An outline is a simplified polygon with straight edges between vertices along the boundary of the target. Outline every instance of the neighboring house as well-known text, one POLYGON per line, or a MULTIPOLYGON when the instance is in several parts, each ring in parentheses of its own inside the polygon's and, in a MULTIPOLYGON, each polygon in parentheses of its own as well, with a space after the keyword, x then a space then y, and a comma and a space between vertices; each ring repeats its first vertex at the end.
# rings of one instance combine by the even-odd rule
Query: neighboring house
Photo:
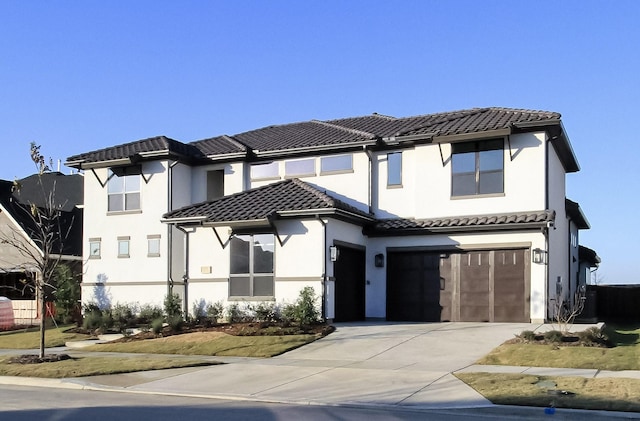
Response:
POLYGON ((195 300, 278 304, 294 301, 303 287, 312 286, 321 298, 324 317, 338 321, 377 319, 405 321, 540 321, 552 318, 557 294, 571 294, 584 279, 579 275, 590 262, 582 261, 577 234, 590 226, 577 204, 565 198, 565 175, 580 170, 558 113, 500 108, 481 108, 403 118, 378 115, 271 126, 231 136, 220 136, 186 144, 161 136, 68 157, 66 165, 85 171, 84 248, 88 260, 83 282, 83 301, 132 302, 161 304, 168 291, 181 294, 187 311, 195 300))
POLYGON ((58 172, 49 172, 39 175, 35 174, 15 182, 21 187, 15 190, 13 181, 0 180, 0 295, 12 300, 16 324, 32 324, 41 315, 37 308, 35 288, 29 280, 40 276, 31 255, 42 253, 38 230, 31 215, 31 205, 45 209, 50 203, 60 210, 59 220, 61 229, 67 238, 62 244, 52 243, 53 247, 63 262, 70 264, 76 273, 80 273, 82 265, 82 224, 83 176, 79 174, 71 175, 64 175, 58 172), (31 251, 26 253, 14 244, 18 242, 31 251))

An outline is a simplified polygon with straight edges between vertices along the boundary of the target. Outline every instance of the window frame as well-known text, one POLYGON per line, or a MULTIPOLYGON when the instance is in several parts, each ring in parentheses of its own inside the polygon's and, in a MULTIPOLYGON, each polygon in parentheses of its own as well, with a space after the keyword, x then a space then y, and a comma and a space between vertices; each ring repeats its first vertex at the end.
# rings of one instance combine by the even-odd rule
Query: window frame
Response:
POLYGON ((504 176, 505 170, 505 161, 504 154, 505 148, 504 144, 505 138, 493 138, 468 142, 453 143, 451 146, 451 189, 450 193, 452 198, 470 198, 479 197, 502 196, 505 194, 505 180, 504 176), (501 180, 500 191, 482 192, 482 176, 490 174, 501 174, 501 180), (468 176, 473 175, 474 181, 473 185, 474 189, 474 193, 456 193, 456 176, 461 177, 465 175, 468 176), (500 151, 500 168, 483 170, 482 167, 482 156, 488 156, 483 153, 500 151), (456 171, 456 162, 455 155, 473 154, 474 171, 456 171))
POLYGON ((247 263, 249 272, 234 272, 233 253, 232 249, 233 247, 230 243, 230 253, 229 258, 230 262, 229 271, 229 279, 228 294, 229 300, 243 300, 247 299, 256 300, 272 300, 275 296, 275 257, 276 243, 275 235, 271 232, 258 232, 254 233, 242 233, 234 234, 231 239, 232 243, 236 239, 249 239, 249 254, 247 259, 247 263), (273 246, 271 265, 271 272, 260 272, 256 271, 255 249, 257 236, 264 236, 269 234, 271 242, 266 244, 272 244, 273 246), (249 278, 249 295, 232 295, 232 283, 234 279, 249 278), (255 295, 255 288, 256 278, 271 278, 270 284, 271 294, 267 295, 255 295))
POLYGON ((147 257, 160 257, 161 255, 161 235, 157 234, 153 234, 155 235, 148 235, 147 238, 147 257), (157 244, 157 252, 152 252, 152 248, 151 246, 152 242, 157 244))
POLYGON ((353 154, 339 154, 335 155, 324 156, 320 157, 320 175, 327 175, 345 173, 350 173, 354 172, 353 167, 353 154), (326 169, 324 165, 328 165, 332 160, 336 161, 343 158, 349 158, 349 164, 347 168, 347 166, 336 168, 332 168, 326 169))
POLYGON ((253 180, 269 180, 280 179, 280 166, 278 161, 271 161, 273 162, 259 163, 255 163, 250 165, 250 178, 253 182, 253 180), (272 173, 269 173, 265 175, 254 175, 254 168, 273 168, 276 170, 272 173))
POLYGON ((109 169, 108 171, 107 188, 107 214, 114 214, 132 212, 140 212, 142 209, 142 189, 141 174, 135 173, 127 174, 126 171, 121 175, 116 174, 113 170, 109 169), (134 208, 128 208, 127 195, 132 195, 137 193, 138 201, 138 206, 134 208), (121 208, 117 209, 111 209, 111 197, 121 197, 121 208), (127 184, 127 180, 133 180, 133 178, 137 178, 137 189, 128 190, 127 184), (122 183, 122 191, 110 192, 111 188, 115 185, 116 180, 121 181, 122 183))
POLYGON ((89 259, 101 259, 101 238, 89 238, 89 259), (94 245, 97 245, 97 253, 94 253, 94 245))
POLYGON ((304 158, 302 159, 287 160, 284 162, 285 176, 286 178, 307 177, 316 176, 316 158, 304 158), (311 163, 313 168, 309 171, 301 171, 295 172, 291 171, 291 165, 299 163, 311 163))
POLYGON ((130 236, 119 236, 121 237, 117 237, 117 246, 118 244, 117 253, 117 257, 120 258, 130 258, 131 248, 130 240, 130 236), (126 253, 122 253, 121 250, 122 252, 121 246, 123 245, 126 244, 126 253))
POLYGON ((402 151, 396 151, 387 153, 387 188, 399 188, 403 185, 402 181, 403 169, 403 156, 402 151), (398 166, 397 170, 394 170, 393 175, 399 180, 396 182, 392 182, 391 160, 389 159, 392 157, 398 157, 399 159, 398 166))

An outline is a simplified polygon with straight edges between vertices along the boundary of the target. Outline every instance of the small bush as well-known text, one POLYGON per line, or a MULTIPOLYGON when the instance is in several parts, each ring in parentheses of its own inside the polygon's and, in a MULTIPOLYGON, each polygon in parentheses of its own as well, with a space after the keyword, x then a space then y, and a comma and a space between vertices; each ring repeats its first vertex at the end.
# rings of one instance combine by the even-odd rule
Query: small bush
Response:
POLYGON ((552 330, 544 333, 544 337, 545 341, 552 343, 560 343, 563 339, 564 335, 560 331, 556 330, 552 330))
POLYGON ((111 312, 114 322, 114 326, 117 330, 121 332, 125 332, 129 327, 133 327, 137 325, 137 319, 135 315, 137 311, 134 305, 123 304, 117 303, 114 307, 111 312))
POLYGON ((181 297, 176 293, 169 294, 165 297, 164 304, 164 308, 166 317, 169 318, 176 316, 183 316, 182 310, 181 297))
POLYGON ((202 323, 207 316, 206 307, 206 303, 204 299, 200 299, 193 302, 192 307, 192 314, 193 318, 196 323, 202 323))
POLYGON ((274 303, 260 303, 255 307, 254 311, 257 321, 262 322, 276 322, 279 318, 278 309, 274 303))
POLYGON ((153 320, 152 319, 151 326, 152 332, 157 336, 161 334, 162 332, 164 321, 162 317, 160 317, 153 320))
POLYGON ((317 298, 315 294, 315 290, 311 287, 306 287, 301 290, 298 298, 294 304, 285 305, 282 311, 282 316, 285 321, 296 322, 302 326, 317 323, 320 321, 321 316, 316 304, 317 298))
POLYGON ((174 332, 179 332, 182 328, 183 327, 185 322, 182 316, 172 316, 167 318, 167 323, 170 329, 174 332))
POLYGON ((238 303, 233 303, 227 308, 226 313, 227 319, 229 323, 235 323, 251 321, 252 317, 249 310, 246 306, 242 309, 238 303))
POLYGON ((536 339, 536 335, 533 331, 527 330, 523 331, 518 336, 518 338, 519 338, 526 341, 535 341, 536 339))
POLYGON ((156 319, 162 318, 163 314, 163 310, 159 306, 148 304, 144 304, 140 309, 139 315, 139 319, 140 323, 145 324, 149 324, 156 319))
POLYGON ((607 335, 600 328, 596 327, 591 327, 583 331, 577 333, 578 336, 582 345, 587 346, 593 346, 608 345, 609 339, 607 335))
POLYGON ((214 324, 218 323, 218 320, 223 317, 224 309, 223 303, 220 301, 208 304, 206 308, 206 316, 209 321, 214 324))
POLYGON ((93 331, 101 327, 102 323, 102 316, 101 312, 88 312, 90 313, 85 313, 83 321, 83 326, 86 330, 93 331))

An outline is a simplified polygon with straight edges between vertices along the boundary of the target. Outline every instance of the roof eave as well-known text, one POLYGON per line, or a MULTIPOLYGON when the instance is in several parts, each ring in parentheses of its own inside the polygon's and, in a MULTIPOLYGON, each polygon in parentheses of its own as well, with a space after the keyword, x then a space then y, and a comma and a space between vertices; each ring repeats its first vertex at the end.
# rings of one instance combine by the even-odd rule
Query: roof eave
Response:
POLYGON ((392 229, 383 231, 367 230, 364 234, 370 237, 380 237, 401 236, 418 235, 441 234, 449 234, 475 232, 502 231, 513 231, 534 230, 541 229, 547 226, 547 222, 536 222, 534 223, 527 223, 499 224, 472 226, 440 227, 424 227, 392 229))
POLYGON ((257 149, 253 149, 252 152, 259 158, 273 157, 297 153, 317 152, 324 151, 331 151, 354 148, 360 148, 377 144, 376 138, 371 140, 328 145, 321 145, 298 148, 293 148, 273 150, 261 151, 257 149))

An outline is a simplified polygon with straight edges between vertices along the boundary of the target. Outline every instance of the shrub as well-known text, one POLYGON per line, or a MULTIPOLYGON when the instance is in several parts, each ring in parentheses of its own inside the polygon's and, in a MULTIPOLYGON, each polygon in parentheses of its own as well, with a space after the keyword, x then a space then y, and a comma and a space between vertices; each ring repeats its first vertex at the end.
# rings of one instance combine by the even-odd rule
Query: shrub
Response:
POLYGON ((523 331, 522 331, 520 335, 518 335, 518 339, 519 338, 526 341, 535 341, 536 339, 536 335, 533 331, 527 330, 523 331))
POLYGON ((286 321, 294 321, 301 325, 307 325, 319 322, 320 320, 320 313, 316 305, 317 298, 314 289, 311 287, 306 287, 301 290, 298 298, 294 304, 287 305, 283 308, 282 315, 286 321))
POLYGON ((192 307, 192 312, 193 318, 196 323, 200 323, 204 321, 207 315, 206 310, 206 303, 204 299, 200 299, 193 302, 192 307))
POLYGON ((161 319, 163 315, 163 311, 159 306, 149 304, 145 304, 140 308, 139 317, 139 322, 145 324, 149 324, 156 319, 160 318, 161 319))
POLYGON ((172 294, 168 294, 165 298, 164 302, 164 306, 165 314, 167 318, 178 316, 183 317, 182 311, 181 298, 176 292, 172 294))
POLYGON ((162 317, 158 317, 160 318, 153 319, 151 322, 151 328, 153 332, 156 336, 160 335, 162 332, 164 321, 162 317))
POLYGON ((544 333, 544 338, 547 342, 554 343, 560 343, 564 337, 563 333, 557 330, 552 330, 544 333))
POLYGON ((125 332, 128 327, 134 327, 137 323, 137 319, 135 315, 136 311, 135 305, 122 304, 118 303, 114 307, 111 312, 113 319, 114 325, 117 330, 121 332, 125 332))
POLYGON ((167 323, 170 329, 174 332, 179 332, 182 328, 185 322, 181 315, 177 315, 179 316, 171 316, 167 318, 167 323))
POLYGON ((85 311, 83 323, 83 327, 88 330, 106 330, 112 328, 114 324, 112 313, 110 308, 101 309, 96 303, 90 303, 85 306, 85 311))
POLYGON ((578 336, 582 345, 587 346, 591 346, 608 345, 609 339, 607 335, 600 328, 596 327, 591 327, 583 331, 577 333, 578 336))
POLYGON ((56 287, 55 296, 56 314, 56 318, 64 323, 78 322, 77 318, 79 313, 80 307, 78 303, 81 297, 81 290, 79 282, 75 279, 69 266, 65 264, 60 264, 56 269, 54 276, 56 287))
POLYGON ((244 308, 240 308, 240 305, 237 303, 232 303, 227 309, 226 314, 228 322, 231 323, 246 322, 251 320, 252 318, 248 308, 245 306, 244 308))
POLYGON ((206 308, 206 317, 211 323, 216 324, 219 319, 223 317, 224 309, 223 303, 220 301, 208 304, 206 308))
POLYGON ((101 312, 89 312, 85 313, 83 321, 83 326, 86 330, 93 331, 101 327, 102 323, 102 316, 101 312))
POLYGON ((277 321, 279 317, 277 308, 274 303, 259 303, 254 310, 257 321, 262 322, 272 322, 277 321))

